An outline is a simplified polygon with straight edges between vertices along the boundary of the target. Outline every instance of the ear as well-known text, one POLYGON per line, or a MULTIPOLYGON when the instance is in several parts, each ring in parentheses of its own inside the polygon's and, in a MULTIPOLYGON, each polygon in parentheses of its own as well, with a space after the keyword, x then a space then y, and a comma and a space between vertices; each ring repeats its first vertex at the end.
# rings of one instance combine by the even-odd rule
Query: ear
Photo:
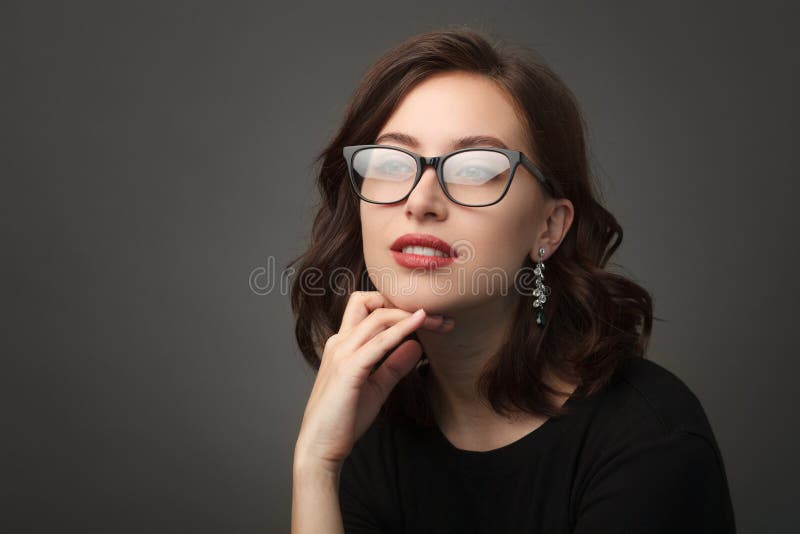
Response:
POLYGON ((539 234, 535 237, 530 254, 531 259, 535 262, 539 261, 538 249, 541 247, 545 249, 545 254, 542 259, 543 261, 549 258, 557 249, 567 234, 574 217, 574 208, 570 200, 563 198, 551 198, 546 201, 542 221, 540 226, 541 230, 539 234))

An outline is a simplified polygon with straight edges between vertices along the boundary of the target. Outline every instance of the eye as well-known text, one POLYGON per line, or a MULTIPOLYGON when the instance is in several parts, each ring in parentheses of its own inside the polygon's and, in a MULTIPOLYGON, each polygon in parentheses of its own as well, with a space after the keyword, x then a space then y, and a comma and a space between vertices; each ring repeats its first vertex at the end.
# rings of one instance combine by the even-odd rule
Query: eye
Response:
POLYGON ((470 181, 482 183, 489 180, 495 176, 494 170, 474 165, 462 167, 456 174, 459 178, 470 179, 470 181))
POLYGON ((485 184, 503 174, 502 170, 497 168, 497 166, 488 166, 481 164, 483 162, 463 162, 457 166, 453 165, 446 166, 445 178, 447 182, 452 184, 481 185, 485 184))
POLYGON ((416 160, 411 156, 393 148, 372 147, 360 151, 355 154, 352 165, 357 175, 364 179, 404 182, 413 179, 416 173, 416 160))
POLYGON ((392 174, 401 174, 406 175, 414 170, 408 163, 409 162, 396 158, 388 159, 376 165, 375 170, 383 174, 391 175, 392 174))
POLYGON ((477 186, 488 184, 495 180, 505 178, 510 168, 510 162, 504 154, 498 152, 486 150, 471 150, 458 153, 446 159, 443 168, 445 181, 452 184, 459 184, 477 186))

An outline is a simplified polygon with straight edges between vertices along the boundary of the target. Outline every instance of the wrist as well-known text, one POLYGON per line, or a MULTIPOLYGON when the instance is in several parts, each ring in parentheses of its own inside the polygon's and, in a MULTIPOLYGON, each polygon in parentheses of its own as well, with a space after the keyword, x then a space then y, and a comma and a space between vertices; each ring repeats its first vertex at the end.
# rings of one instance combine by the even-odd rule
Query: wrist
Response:
POLYGON ((293 461, 293 473, 295 477, 310 478, 320 481, 332 480, 337 481, 342 467, 343 462, 337 461, 332 461, 320 458, 315 455, 304 450, 296 448, 293 461))
POLYGON ((328 462, 322 462, 314 460, 295 460, 293 467, 293 480, 297 486, 312 486, 316 488, 331 487, 338 488, 339 478, 341 470, 341 464, 332 464, 328 462))

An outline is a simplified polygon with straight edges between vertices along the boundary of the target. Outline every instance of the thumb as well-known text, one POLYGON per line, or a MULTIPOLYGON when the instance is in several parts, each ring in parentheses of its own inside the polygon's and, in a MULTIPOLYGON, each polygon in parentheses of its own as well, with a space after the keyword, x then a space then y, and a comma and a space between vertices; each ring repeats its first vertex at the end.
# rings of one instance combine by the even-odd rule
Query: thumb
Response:
POLYGON ((411 371, 420 359, 423 351, 419 342, 415 340, 411 339, 400 344, 385 360, 375 371, 370 378, 378 387, 378 391, 382 391, 384 398, 381 400, 385 401, 389 394, 401 379, 411 371))

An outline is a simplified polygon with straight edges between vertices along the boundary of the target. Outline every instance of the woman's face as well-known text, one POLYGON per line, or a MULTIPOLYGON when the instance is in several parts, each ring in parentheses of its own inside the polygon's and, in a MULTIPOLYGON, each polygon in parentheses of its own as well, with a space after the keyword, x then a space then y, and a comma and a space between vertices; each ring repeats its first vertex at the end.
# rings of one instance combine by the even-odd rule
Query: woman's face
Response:
MULTIPOLYGON (((459 311, 484 306, 488 301, 515 297, 514 277, 527 256, 537 260, 539 239, 546 227, 547 202, 540 183, 520 164, 509 189, 500 202, 487 207, 464 207, 449 200, 440 187, 433 167, 426 167, 419 182, 406 200, 392 204, 373 204, 362 200, 360 204, 364 258, 373 286, 397 307, 409 311, 424 307, 429 314, 440 313, 457 316, 459 311), (455 247, 460 256, 447 266, 431 269, 404 266, 397 262, 391 248, 397 238, 408 233, 430 234, 455 247)), ((439 73, 426 79, 404 97, 375 140, 376 144, 399 146, 428 157, 441 155, 454 150, 457 139, 469 136, 497 137, 508 149, 520 150, 537 163, 531 148, 526 145, 523 125, 515 113, 510 96, 492 81, 482 76, 463 72, 439 73), (403 134, 405 140, 388 134, 403 134)), ((499 146, 484 142, 471 145, 477 147, 499 146)), ((554 252, 547 247, 546 257, 554 252)))

